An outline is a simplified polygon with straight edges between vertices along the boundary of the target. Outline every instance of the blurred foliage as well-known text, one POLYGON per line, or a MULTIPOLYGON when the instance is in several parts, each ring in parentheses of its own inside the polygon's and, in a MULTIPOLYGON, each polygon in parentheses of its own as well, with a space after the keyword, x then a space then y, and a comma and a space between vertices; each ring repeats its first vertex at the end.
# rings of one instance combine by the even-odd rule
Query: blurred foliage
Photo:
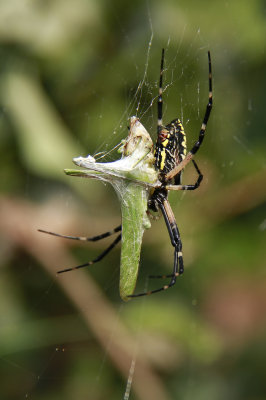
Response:
MULTIPOLYGON (((157 399, 234 399, 261 400, 266 398, 265 369, 266 286, 265 267, 265 199, 266 53, 265 49, 266 5, 264 1, 170 1, 136 2, 79 0, 2 0, 0 4, 0 116, 1 204, 0 355, 0 397, 4 399, 118 399, 125 393, 127 380, 123 370, 124 360, 110 351, 112 344, 125 341, 107 321, 112 308, 117 324, 122 324, 135 341, 136 364, 130 399, 147 398, 136 383, 143 358, 151 368, 163 395, 158 394, 157 399), (72 157, 111 150, 127 133, 128 117, 137 114, 155 141, 157 84, 162 46, 166 48, 166 68, 164 80, 164 121, 182 117, 190 146, 197 137, 208 96, 207 67, 207 49, 211 50, 213 66, 214 106, 203 145, 197 157, 204 179, 201 188, 193 193, 171 193, 170 198, 182 235, 186 272, 172 290, 122 305, 118 293, 119 265, 119 248, 99 264, 82 274, 79 270, 69 278, 56 279, 56 270, 72 264, 72 260, 82 263, 94 258, 103 250, 106 242, 85 246, 64 242, 64 250, 60 249, 62 239, 42 237, 36 230, 42 228, 67 234, 91 236, 113 228, 120 220, 119 203, 111 188, 100 183, 65 176, 62 169, 71 167, 72 157), (84 282, 90 277, 97 282, 102 297, 110 310, 101 309, 100 299, 78 286, 72 298, 63 279, 73 279, 73 288, 77 273, 84 282), (88 307, 81 307, 73 298, 77 292, 88 307), (83 317, 89 309, 95 309, 95 318, 83 317), (104 340, 98 333, 105 330, 104 340)), ((146 278, 151 273, 169 273, 173 262, 171 246, 164 223, 160 219, 145 233, 138 289, 156 285, 146 278)), ((188 183, 196 179, 189 166, 183 178, 188 183)), ((107 154, 104 160, 116 159, 116 151, 107 154)), ((147 392, 154 387, 147 382, 147 392)))

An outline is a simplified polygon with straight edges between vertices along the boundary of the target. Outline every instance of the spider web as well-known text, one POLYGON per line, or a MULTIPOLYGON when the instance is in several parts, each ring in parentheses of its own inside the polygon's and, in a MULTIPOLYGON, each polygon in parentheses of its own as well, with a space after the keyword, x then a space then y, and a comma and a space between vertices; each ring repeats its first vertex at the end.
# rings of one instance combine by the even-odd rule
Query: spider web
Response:
MULTIPOLYGON (((122 145, 118 138, 124 139, 128 124, 129 118, 134 115, 137 116, 151 135, 154 141, 156 140, 157 108, 159 71, 161 49, 155 52, 153 44, 154 36, 151 18, 149 16, 149 23, 151 32, 150 38, 146 47, 146 58, 143 64, 143 59, 137 60, 133 53, 131 59, 134 59, 136 72, 143 70, 141 78, 133 95, 131 95, 127 105, 119 118, 108 139, 101 143, 92 154, 97 161, 105 162, 116 158, 115 151, 122 145), (156 76, 154 81, 151 75, 156 76), (156 56, 156 63, 154 63, 155 58, 154 53, 156 56)), ((176 100, 175 109, 179 111, 170 114, 180 118, 184 126, 189 128, 191 114, 191 110, 194 114, 194 119, 201 121, 202 104, 201 83, 197 81, 193 93, 193 100, 189 99, 187 94, 194 83, 196 78, 195 73, 187 78, 186 74, 186 70, 192 59, 199 60, 199 55, 205 52, 207 54, 208 46, 203 46, 197 47, 197 43, 200 39, 200 29, 196 33, 194 39, 191 43, 184 56, 180 57, 180 50, 186 29, 185 26, 180 41, 176 48, 175 54, 169 59, 167 51, 171 44, 170 37, 164 45, 166 52, 166 58, 164 70, 163 95, 164 107, 164 123, 169 122, 168 102, 170 92, 172 98, 174 94, 176 100), (178 86, 180 82, 184 92, 180 91, 178 86), (184 90, 184 79, 186 79, 186 85, 184 90)), ((206 87, 206 82, 204 82, 204 92, 207 93, 206 87)), ((188 139, 196 140, 189 136, 188 139)))
MULTIPOLYGON (((115 152, 121 142, 120 138, 126 138, 128 118, 134 115, 145 121, 145 126, 155 141, 155 136, 157 119, 157 109, 158 83, 161 49, 154 45, 155 37, 148 6, 148 14, 147 19, 150 30, 148 39, 143 47, 143 58, 136 60, 133 53, 131 58, 135 60, 135 68, 142 75, 133 95, 125 106, 109 138, 98 145, 93 155, 99 161, 106 161, 116 158, 115 152), (156 59, 156 63, 151 61, 156 59)), ((175 109, 179 111, 179 116, 184 122, 185 127, 189 127, 189 119, 187 109, 193 110, 196 115, 200 120, 201 89, 199 81, 195 87, 196 101, 192 103, 183 99, 188 97, 176 88, 186 75, 185 70, 197 46, 192 42, 186 53, 185 58, 179 59, 180 49, 183 43, 183 35, 176 47, 175 56, 167 57, 171 42, 170 37, 164 45, 166 52, 166 58, 163 90, 165 122, 168 122, 170 91, 175 92, 176 102, 175 109)), ((57 347, 52 347, 50 353, 40 354, 35 371, 29 370, 17 361, 4 357, 0 359, 10 367, 28 374, 32 382, 30 391, 23 392, 23 397, 27 399, 34 399, 37 390, 53 379, 60 380, 60 376, 51 377, 51 372, 64 362, 64 355, 71 350, 75 353, 84 351, 83 344, 71 347, 60 343, 57 347)), ((138 299, 139 311, 136 321, 137 328, 134 340, 134 352, 128 372, 128 377, 124 384, 123 400, 131 399, 132 391, 132 383, 134 383, 134 376, 138 368, 139 346, 144 315, 146 299, 138 299)), ((96 367, 95 380, 95 387, 101 385, 101 379, 104 374, 104 369, 109 355, 108 348, 112 346, 115 337, 119 329, 119 319, 124 310, 126 305, 117 306, 116 314, 117 323, 112 326, 108 334, 109 339, 103 351, 102 363, 96 367)), ((54 297, 55 285, 54 277, 47 280, 44 292, 38 295, 32 306, 32 313, 41 308, 45 302, 52 302, 54 297)), ((109 286, 117 286, 117 271, 111 271, 107 283, 103 283, 103 290, 107 292, 109 286)), ((79 324, 78 317, 70 318, 66 321, 61 320, 66 324, 79 324)), ((199 30, 195 35, 195 43, 201 38, 199 30)), ((148 280, 146 280, 143 288, 146 292, 148 285, 148 280)), ((84 340, 82 327, 80 341, 84 340)), ((200 54, 205 48, 198 46, 200 54)), ((174 118, 178 116, 176 112, 171 112, 174 118)), ((194 80, 192 76, 188 86, 194 80)), ((126 39, 130 42, 130 37, 126 39)))

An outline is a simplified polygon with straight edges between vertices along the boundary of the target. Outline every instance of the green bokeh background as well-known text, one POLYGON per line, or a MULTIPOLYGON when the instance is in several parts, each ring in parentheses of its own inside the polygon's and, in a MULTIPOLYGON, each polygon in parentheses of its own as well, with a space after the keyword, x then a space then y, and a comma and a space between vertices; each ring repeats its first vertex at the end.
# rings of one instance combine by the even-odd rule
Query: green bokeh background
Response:
MULTIPOLYGON (((118 1, 68 0, 40 1, 2 0, 0 4, 0 146, 1 173, 0 223, 1 235, 0 323, 0 399, 66 399, 123 399, 131 364, 122 350, 122 343, 136 362, 130 399, 207 399, 262 400, 266 398, 265 364, 266 352, 265 192, 266 60, 266 2, 261 0, 247 1, 118 1), (197 137, 208 96, 207 67, 207 50, 211 50, 213 67, 214 106, 204 143, 196 158, 205 177, 200 189, 190 193, 171 193, 170 199, 182 236, 186 271, 172 290, 123 304, 119 297, 119 247, 96 267, 56 277, 56 270, 93 259, 108 245, 108 240, 82 246, 38 233, 38 228, 74 235, 92 236, 117 226, 120 220, 119 202, 111 187, 98 182, 66 177, 62 169, 72 167, 72 157, 111 150, 127 133, 128 117, 137 114, 155 141, 157 84, 162 46, 166 49, 164 122, 182 117, 190 146, 197 137), (151 382, 142 371, 142 367, 154 378, 151 382)), ((146 279, 149 274, 170 273, 173 260, 173 251, 162 218, 144 235, 138 291, 162 284, 146 279)), ((196 179, 192 168, 188 167, 183 180, 188 184, 196 179)), ((105 156, 108 161, 117 157, 115 151, 105 156)))

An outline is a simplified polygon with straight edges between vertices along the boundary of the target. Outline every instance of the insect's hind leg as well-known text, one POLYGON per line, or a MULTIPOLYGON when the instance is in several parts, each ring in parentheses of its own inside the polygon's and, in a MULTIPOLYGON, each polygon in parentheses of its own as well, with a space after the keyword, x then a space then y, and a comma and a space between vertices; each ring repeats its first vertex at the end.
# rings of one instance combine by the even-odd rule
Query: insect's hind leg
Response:
MULTIPOLYGON (((80 241, 98 241, 110 236, 118 232, 121 232, 123 226, 119 225, 112 230, 96 236, 90 237, 79 237, 66 235, 62 235, 57 233, 52 232, 43 230, 42 229, 38 229, 39 232, 62 238, 80 241)), ((121 233, 120 233, 112 243, 98 256, 95 259, 83 264, 77 266, 64 269, 57 272, 58 274, 82 268, 88 266, 92 265, 100 261, 120 242, 122 235, 121 233)))
POLYGON ((90 237, 80 237, 65 235, 60 234, 44 230, 40 229, 38 229, 39 232, 48 234, 54 236, 68 239, 80 241, 96 241, 101 240, 114 234, 121 231, 122 230, 122 226, 120 225, 118 226, 112 230, 96 236, 90 237))
POLYGON ((122 236, 121 233, 120 233, 112 243, 98 256, 95 259, 83 264, 77 266, 64 269, 57 272, 59 274, 82 268, 92 265, 100 261, 117 245, 120 241, 122 236))

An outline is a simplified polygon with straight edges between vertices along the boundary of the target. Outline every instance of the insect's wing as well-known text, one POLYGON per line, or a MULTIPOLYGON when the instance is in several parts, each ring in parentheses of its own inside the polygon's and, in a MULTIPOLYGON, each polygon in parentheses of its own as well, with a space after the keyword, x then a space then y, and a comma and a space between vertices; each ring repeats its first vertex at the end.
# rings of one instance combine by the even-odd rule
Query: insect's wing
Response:
POLYGON ((126 183, 126 190, 124 191, 121 203, 122 219, 122 237, 121 252, 120 275, 120 296, 125 301, 131 300, 127 296, 132 295, 135 289, 138 273, 142 240, 144 229, 150 228, 150 222, 147 216, 147 198, 148 196, 147 191, 143 186, 137 185, 134 183, 126 183))

